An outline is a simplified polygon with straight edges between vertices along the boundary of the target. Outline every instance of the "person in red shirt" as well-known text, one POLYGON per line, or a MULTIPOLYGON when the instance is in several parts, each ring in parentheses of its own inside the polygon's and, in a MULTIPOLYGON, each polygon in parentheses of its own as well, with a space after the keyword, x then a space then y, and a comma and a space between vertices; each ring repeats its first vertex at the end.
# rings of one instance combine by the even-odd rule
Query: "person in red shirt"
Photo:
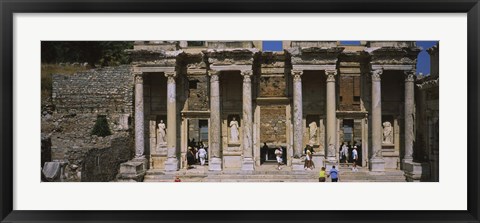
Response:
POLYGON ((174 182, 181 182, 181 181, 179 177, 180 176, 176 176, 174 182))

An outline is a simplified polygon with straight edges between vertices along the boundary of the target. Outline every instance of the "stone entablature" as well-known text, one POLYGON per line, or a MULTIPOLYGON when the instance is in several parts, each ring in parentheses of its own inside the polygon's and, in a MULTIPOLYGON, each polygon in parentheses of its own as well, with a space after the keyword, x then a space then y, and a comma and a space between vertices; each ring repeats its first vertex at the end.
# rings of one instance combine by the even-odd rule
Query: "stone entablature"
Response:
MULTIPOLYGON (((316 70, 319 68, 309 68, 308 65, 335 65, 335 64, 338 59, 338 55, 343 51, 344 47, 293 47, 295 48, 290 48, 286 50, 291 56, 292 69, 296 69, 296 66, 307 65, 301 68, 304 70, 312 69, 316 70)), ((322 69, 328 69, 327 67, 322 69)))
POLYGON ((368 41, 367 43, 367 47, 385 47, 402 48, 412 48, 416 47, 416 43, 413 41, 368 41))
MULTIPOLYGON (((202 51, 207 59, 210 66, 218 66, 239 65, 253 65, 254 59, 254 55, 258 52, 258 49, 253 48, 249 49, 210 49, 202 51)), ((232 70, 236 70, 234 67, 232 70)))
POLYGON ((130 65, 137 66, 164 66, 175 67, 177 64, 177 60, 182 54, 183 56, 183 51, 179 50, 175 51, 155 50, 145 49, 139 50, 127 50, 127 54, 128 52, 132 61, 130 65))
POLYGON ((364 51, 370 55, 371 69, 397 70, 414 70, 416 67, 417 57, 422 48, 416 47, 415 42, 405 42, 395 43, 383 42, 379 42, 374 44, 370 44, 364 51))
POLYGON ((338 46, 338 42, 336 41, 292 41, 290 45, 290 47, 312 48, 329 48, 336 47, 338 46))
POLYGON ((158 51, 162 50, 167 51, 174 51, 179 49, 179 42, 175 41, 135 41, 134 44, 134 50, 141 50, 158 51))
POLYGON ((254 48, 254 45, 252 41, 207 41, 207 48, 212 49, 223 49, 242 48, 254 48))

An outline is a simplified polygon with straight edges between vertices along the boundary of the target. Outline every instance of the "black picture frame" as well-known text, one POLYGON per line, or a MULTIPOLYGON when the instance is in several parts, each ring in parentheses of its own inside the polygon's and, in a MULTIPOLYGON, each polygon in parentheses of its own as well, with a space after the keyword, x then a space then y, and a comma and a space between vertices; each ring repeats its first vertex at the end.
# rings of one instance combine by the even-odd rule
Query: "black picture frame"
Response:
MULTIPOLYGON (((361 222, 384 221, 409 222, 479 222, 479 174, 479 140, 478 129, 479 87, 479 23, 480 5, 478 0, 357 0, 305 0, 301 1, 289 0, 232 0, 228 1, 216 0, 146 0, 142 1, 128 0, 92 0, 88 1, 48 0, 0 0, 1 14, 1 47, 2 51, 0 65, 2 71, 0 97, 1 103, 0 166, 0 216, 1 222, 158 222, 293 222, 361 222), (170 12, 183 13, 198 12, 263 13, 286 12, 304 13, 308 12, 351 13, 467 13, 468 29, 468 169, 468 202, 466 211, 252 211, 108 211, 29 211, 13 210, 13 118, 15 113, 13 106, 13 13, 82 13, 80 12, 99 13, 137 13, 170 12)), ((440 194, 437 201, 448 202, 443 200, 440 194)))

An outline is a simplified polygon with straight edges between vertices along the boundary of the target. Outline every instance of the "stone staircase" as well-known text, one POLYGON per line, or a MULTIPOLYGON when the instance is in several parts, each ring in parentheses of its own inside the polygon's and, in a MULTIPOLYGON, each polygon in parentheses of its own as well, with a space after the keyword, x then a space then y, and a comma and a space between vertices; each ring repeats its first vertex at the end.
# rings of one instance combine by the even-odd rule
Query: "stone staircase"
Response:
POLYGON ((174 172, 166 172, 159 170, 148 170, 143 182, 173 182, 175 177, 178 176, 184 182, 318 182, 318 174, 315 170, 301 171, 291 171, 289 167, 284 167, 280 170, 278 170, 273 167, 267 170, 243 171, 239 170, 224 170, 220 172, 214 172, 208 171, 208 167, 204 166, 197 166, 195 169, 181 170, 174 172))
POLYGON ((353 172, 350 164, 349 168, 343 165, 339 169, 340 174, 339 175, 339 181, 342 182, 407 182, 403 171, 399 170, 387 170, 381 173, 370 172, 367 168, 359 167, 357 172, 353 172))
MULTIPOLYGON (((293 171, 290 167, 283 166, 281 170, 277 170, 275 165, 265 166, 257 167, 255 171, 225 170, 218 172, 213 172, 209 171, 207 166, 197 166, 193 169, 185 170, 184 169, 174 172, 166 172, 154 169, 148 170, 144 178, 144 182, 174 182, 175 176, 179 176, 182 182, 318 182, 318 169, 312 170, 293 171)), ((340 167, 340 178, 339 182, 405 182, 404 172, 399 170, 386 171, 383 173, 373 173, 364 168, 359 167, 359 172, 352 172, 351 167, 340 167)), ((331 179, 327 177, 327 182, 331 182, 331 179)))

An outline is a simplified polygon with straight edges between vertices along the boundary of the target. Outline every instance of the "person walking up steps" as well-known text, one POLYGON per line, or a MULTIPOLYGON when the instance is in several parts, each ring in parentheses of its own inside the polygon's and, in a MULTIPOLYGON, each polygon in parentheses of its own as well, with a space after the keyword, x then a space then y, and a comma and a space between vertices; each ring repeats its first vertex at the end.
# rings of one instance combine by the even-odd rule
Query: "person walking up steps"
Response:
POLYGON ((356 163, 358 159, 358 153, 356 145, 355 147, 354 145, 352 153, 353 163, 352 171, 354 172, 358 172, 358 170, 356 166, 356 163))
POLYGON ((334 166, 333 165, 329 173, 328 177, 331 177, 332 182, 338 182, 338 170, 334 168, 336 167, 334 166))
POLYGON ((325 182, 326 180, 326 174, 325 167, 322 167, 319 174, 319 182, 325 182))

